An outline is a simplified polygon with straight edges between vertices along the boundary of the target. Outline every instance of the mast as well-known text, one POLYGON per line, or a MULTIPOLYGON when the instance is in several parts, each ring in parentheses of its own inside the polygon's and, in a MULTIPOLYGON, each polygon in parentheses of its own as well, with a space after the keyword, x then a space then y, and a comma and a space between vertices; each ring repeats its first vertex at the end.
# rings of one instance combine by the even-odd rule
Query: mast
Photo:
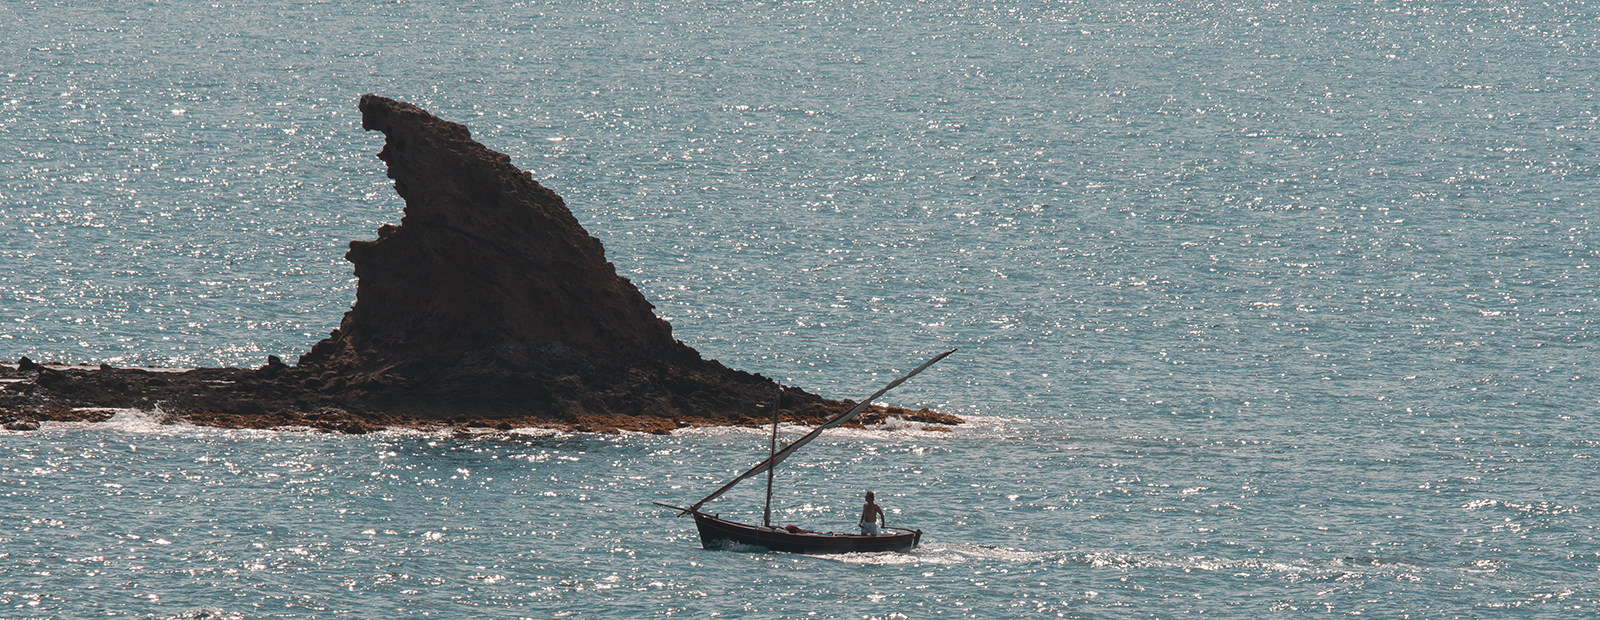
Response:
POLYGON ((875 399, 956 351, 952 349, 929 360, 907 374, 895 380, 848 411, 831 419, 789 445, 783 450, 776 452, 760 463, 689 507, 681 509, 680 516, 697 512, 702 505, 725 493, 739 482, 751 476, 771 469, 818 436, 827 429, 847 422, 869 406, 875 399))
MULTIPOLYGON (((772 427, 769 445, 769 461, 776 453, 776 437, 779 421, 779 411, 782 399, 782 389, 780 385, 774 400, 772 410, 772 427)), ((774 470, 769 467, 767 475, 766 502, 764 512, 764 525, 771 528, 771 522, 770 518, 774 470)))

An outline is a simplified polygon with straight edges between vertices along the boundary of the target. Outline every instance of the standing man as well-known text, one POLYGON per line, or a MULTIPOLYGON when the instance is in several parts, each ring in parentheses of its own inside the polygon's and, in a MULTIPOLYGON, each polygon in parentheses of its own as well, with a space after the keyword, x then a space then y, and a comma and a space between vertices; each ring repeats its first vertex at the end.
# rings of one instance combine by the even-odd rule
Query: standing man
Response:
POLYGON ((868 491, 865 495, 865 502, 859 523, 863 535, 880 535, 880 519, 882 522, 882 526, 886 527, 886 517, 884 511, 875 503, 873 491, 868 491))

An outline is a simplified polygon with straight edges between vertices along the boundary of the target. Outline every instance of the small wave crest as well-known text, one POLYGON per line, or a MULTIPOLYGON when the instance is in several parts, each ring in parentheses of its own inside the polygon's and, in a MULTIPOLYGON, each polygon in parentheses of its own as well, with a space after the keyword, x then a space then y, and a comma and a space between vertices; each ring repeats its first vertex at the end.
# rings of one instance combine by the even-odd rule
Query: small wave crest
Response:
POLYGON ((210 607, 202 607, 195 609, 184 611, 174 615, 159 617, 163 620, 243 620, 246 616, 237 612, 229 612, 221 609, 210 607))
MULTIPOLYGON (((135 433, 162 432, 170 432, 174 424, 164 422, 167 416, 158 405, 151 410, 131 409, 115 409, 112 418, 104 422, 98 423, 96 427, 135 433)), ((180 422, 179 426, 189 426, 180 422)))

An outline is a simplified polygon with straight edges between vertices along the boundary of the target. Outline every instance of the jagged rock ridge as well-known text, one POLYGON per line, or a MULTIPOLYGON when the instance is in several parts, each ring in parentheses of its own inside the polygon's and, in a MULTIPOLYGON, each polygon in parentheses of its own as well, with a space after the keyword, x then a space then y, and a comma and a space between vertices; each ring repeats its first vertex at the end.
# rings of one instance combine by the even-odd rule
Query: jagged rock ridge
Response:
POLYGON ((375 241, 352 241, 348 255, 359 280, 356 302, 336 332, 301 358, 300 364, 361 372, 380 370, 414 376, 433 374, 429 366, 475 359, 490 351, 511 352, 508 362, 519 363, 526 349, 544 349, 532 357, 576 356, 600 366, 618 366, 638 357, 683 356, 691 352, 672 338, 669 324, 655 316, 644 296, 606 261, 601 243, 584 230, 560 197, 511 164, 510 158, 472 140, 467 127, 434 117, 416 106, 368 94, 360 102, 364 129, 384 132, 388 141, 378 157, 384 161, 407 208, 400 226, 382 226, 375 241))
MULTIPOLYGON (((438 118, 413 105, 374 95, 361 97, 362 127, 385 133, 387 143, 379 154, 406 205, 401 225, 380 228, 377 240, 352 242, 348 257, 359 279, 356 302, 337 330, 300 359, 298 366, 386 401, 385 408, 462 409, 512 414, 539 411, 563 417, 584 414, 741 416, 753 413, 778 387, 770 380, 702 359, 694 350, 672 338, 670 324, 655 316, 646 298, 605 259, 602 244, 583 229, 561 198, 510 163, 510 158, 472 140, 467 127, 438 118)), ((820 397, 797 395, 800 401, 821 405, 820 397)))

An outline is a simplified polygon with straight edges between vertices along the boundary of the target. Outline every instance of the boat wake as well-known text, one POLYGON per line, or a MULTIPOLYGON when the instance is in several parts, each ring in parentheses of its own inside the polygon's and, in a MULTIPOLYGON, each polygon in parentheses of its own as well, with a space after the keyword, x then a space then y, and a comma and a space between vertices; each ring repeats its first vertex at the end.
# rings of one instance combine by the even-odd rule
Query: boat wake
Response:
POLYGON ((873 553, 855 553, 826 556, 825 559, 860 565, 948 565, 972 562, 988 563, 999 562, 1044 562, 1067 554, 1067 552, 1030 552, 1017 549, 982 545, 933 543, 919 546, 907 552, 873 553))

